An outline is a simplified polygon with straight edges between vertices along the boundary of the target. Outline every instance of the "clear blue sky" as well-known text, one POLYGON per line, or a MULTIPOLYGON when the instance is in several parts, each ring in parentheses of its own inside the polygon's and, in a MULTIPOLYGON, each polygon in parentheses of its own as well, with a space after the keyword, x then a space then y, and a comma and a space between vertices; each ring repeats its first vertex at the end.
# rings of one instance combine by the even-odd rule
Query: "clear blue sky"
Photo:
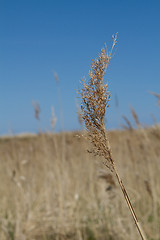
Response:
POLYGON ((9 0, 0 0, 0 106, 0 134, 7 134, 12 129, 13 133, 28 132, 36 132, 40 126, 43 130, 50 130, 51 106, 54 107, 57 118, 56 131, 60 131, 60 116, 56 82, 53 76, 53 71, 57 71, 60 81, 64 121, 64 130, 74 130, 79 128, 76 111, 76 89, 80 86, 79 82, 84 75, 87 79, 91 63, 91 59, 96 57, 106 42, 109 49, 112 43, 112 34, 118 32, 118 39, 115 55, 110 64, 105 78, 108 82, 112 97, 110 107, 107 111, 108 124, 109 128, 117 128, 123 121, 120 115, 126 115, 131 121, 131 117, 129 106, 132 105, 136 111, 141 122, 145 124, 152 124, 151 114, 154 114, 158 122, 160 119, 160 108, 157 107, 157 102, 155 97, 149 94, 149 91, 160 93, 160 1, 156 0, 149 1, 145 0, 101 0, 97 1, 93 0, 76 0, 17 0, 13 1, 9 0), (32 101, 37 101, 41 104, 40 123, 34 118, 34 111, 32 105, 32 101), (115 106, 115 96, 117 96, 119 101, 119 111, 115 106))

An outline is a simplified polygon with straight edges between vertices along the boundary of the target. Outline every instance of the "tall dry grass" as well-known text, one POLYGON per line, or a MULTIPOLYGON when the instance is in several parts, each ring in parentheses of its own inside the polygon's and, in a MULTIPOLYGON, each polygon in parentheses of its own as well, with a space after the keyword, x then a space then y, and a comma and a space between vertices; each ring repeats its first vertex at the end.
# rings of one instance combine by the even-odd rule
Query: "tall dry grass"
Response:
MULTIPOLYGON (((117 41, 117 35, 115 35, 113 39, 113 45, 111 51, 109 52, 104 49, 101 50, 101 54, 99 55, 98 59, 92 60, 92 66, 89 72, 90 79, 87 82, 85 78, 82 83, 82 87, 79 93, 81 97, 81 102, 82 118, 85 124, 86 129, 88 134, 88 140, 92 143, 93 147, 91 152, 104 158, 103 164, 108 168, 114 173, 116 177, 123 194, 124 198, 125 199, 129 209, 142 240, 146 240, 146 237, 142 227, 141 226, 138 219, 134 208, 126 189, 124 185, 117 169, 117 166, 113 157, 110 143, 108 137, 106 133, 105 124, 105 120, 104 122, 106 110, 109 106, 110 97, 110 93, 108 90, 108 84, 104 84, 104 76, 109 63, 112 56, 112 51, 117 41)), ((139 121, 135 111, 131 108, 132 115, 135 120, 137 125, 139 126, 139 121)))
MULTIPOLYGON (((1 163, 0 174, 0 239, 5 240, 21 240, 26 239, 30 240, 72 239, 81 239, 88 240, 103 239, 124 240, 128 239, 133 240, 138 239, 138 235, 125 203, 123 201, 121 192, 118 187, 115 177, 105 172, 105 167, 100 164, 102 158, 93 156, 85 150, 90 147, 89 143, 84 139, 76 136, 80 133, 63 133, 65 136, 65 149, 63 149, 63 134, 51 135, 26 136, 0 139, 0 159, 1 163)), ((159 186, 160 178, 160 150, 159 146, 160 138, 160 128, 156 128, 135 130, 109 132, 110 141, 112 146, 112 152, 113 156, 117 161, 118 168, 124 181, 138 216, 142 221, 145 231, 150 238, 156 240, 160 240, 160 190, 159 186)))

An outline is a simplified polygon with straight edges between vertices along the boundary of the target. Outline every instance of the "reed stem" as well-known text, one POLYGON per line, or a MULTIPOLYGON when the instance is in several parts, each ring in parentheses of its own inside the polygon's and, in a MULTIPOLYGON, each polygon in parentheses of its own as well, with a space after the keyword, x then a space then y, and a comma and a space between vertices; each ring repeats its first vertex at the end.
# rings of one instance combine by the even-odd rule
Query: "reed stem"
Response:
POLYGON ((121 189, 124 197, 127 203, 129 209, 133 218, 139 233, 142 239, 143 240, 147 240, 147 239, 143 230, 139 222, 134 209, 129 197, 129 196, 120 177, 115 164, 113 160, 113 170, 115 174, 121 189))

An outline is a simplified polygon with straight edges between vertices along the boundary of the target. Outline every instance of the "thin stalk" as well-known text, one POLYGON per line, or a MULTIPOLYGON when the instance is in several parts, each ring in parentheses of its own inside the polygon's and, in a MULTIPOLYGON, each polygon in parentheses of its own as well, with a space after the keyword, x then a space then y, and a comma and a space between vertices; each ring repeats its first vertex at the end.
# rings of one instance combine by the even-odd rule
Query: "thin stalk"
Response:
POLYGON ((113 160, 113 170, 115 174, 121 189, 124 197, 127 203, 129 209, 133 218, 139 233, 142 239, 143 240, 147 240, 147 239, 143 230, 140 224, 136 215, 135 211, 131 202, 128 194, 120 177, 115 164, 113 160))
MULTIPOLYGON (((139 222, 134 209, 128 194, 125 187, 119 174, 115 163, 113 158, 111 148, 110 143, 106 135, 105 129, 104 128, 106 142, 108 150, 109 150, 110 157, 112 164, 112 172, 114 172, 117 179, 120 187, 122 191, 124 197, 126 201, 131 214, 133 218, 139 233, 142 239, 143 240, 147 240, 147 239, 143 230, 139 222)), ((104 163, 104 164, 107 168, 109 166, 104 163)))
MULTIPOLYGON (((134 220, 135 224, 142 239, 143 240, 147 240, 147 239, 143 230, 139 222, 134 209, 128 194, 124 185, 121 179, 119 174, 115 163, 113 158, 111 148, 110 143, 106 135, 105 129, 103 130, 105 133, 105 137, 106 143, 110 156, 110 160, 112 164, 112 172, 114 172, 117 179, 120 187, 122 191, 123 195, 125 199, 131 214, 134 220)), ((105 166, 108 167, 108 165, 104 163, 105 166)), ((106 158, 107 159, 108 155, 106 158)))

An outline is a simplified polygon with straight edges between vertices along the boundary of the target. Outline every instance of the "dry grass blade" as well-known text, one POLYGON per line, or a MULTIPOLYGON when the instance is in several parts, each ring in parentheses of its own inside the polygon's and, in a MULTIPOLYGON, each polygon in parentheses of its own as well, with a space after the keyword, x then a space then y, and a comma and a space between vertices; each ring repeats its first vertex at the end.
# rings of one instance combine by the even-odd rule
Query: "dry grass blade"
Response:
POLYGON ((115 45, 117 41, 117 33, 113 38, 113 43, 110 53, 104 49, 101 50, 101 54, 99 55, 98 59, 92 60, 92 66, 89 72, 90 79, 88 82, 84 79, 82 82, 82 89, 78 92, 81 96, 81 104, 82 118, 84 122, 89 135, 89 139, 93 145, 93 149, 92 152, 101 156, 105 157, 105 163, 104 161, 105 166, 109 167, 110 170, 115 173, 119 184, 130 211, 132 215, 142 240, 146 240, 143 230, 140 225, 126 190, 121 179, 119 175, 114 161, 112 155, 110 144, 106 133, 105 126, 104 122, 106 109, 109 105, 110 98, 110 94, 108 91, 108 84, 103 83, 105 73, 112 56, 112 52, 115 45))
POLYGON ((38 120, 40 120, 40 116, 39 118, 40 112, 41 111, 40 104, 38 102, 32 101, 32 103, 34 110, 35 118, 38 120))
POLYGON ((57 120, 57 119, 55 115, 54 107, 52 107, 51 110, 51 125, 52 131, 54 131, 57 120))
POLYGON ((78 121, 82 129, 83 129, 83 121, 81 111, 81 109, 77 101, 76 103, 77 113, 78 117, 78 121))
POLYGON ((59 105, 60 117, 61 126, 61 130, 64 131, 64 121, 63 112, 62 97, 60 84, 60 80, 58 75, 57 72, 54 71, 53 75, 56 81, 57 87, 58 101, 59 105))
POLYGON ((124 125, 121 126, 125 128, 124 129, 134 130, 133 129, 132 125, 128 118, 124 115, 122 117, 126 123, 126 126, 124 125))
POLYGON ((150 92, 151 94, 155 96, 158 100, 158 104, 160 107, 160 94, 154 93, 155 92, 150 92))
POLYGON ((136 112, 132 106, 130 106, 131 113, 133 118, 134 119, 138 129, 139 127, 140 129, 140 122, 138 116, 136 112))

